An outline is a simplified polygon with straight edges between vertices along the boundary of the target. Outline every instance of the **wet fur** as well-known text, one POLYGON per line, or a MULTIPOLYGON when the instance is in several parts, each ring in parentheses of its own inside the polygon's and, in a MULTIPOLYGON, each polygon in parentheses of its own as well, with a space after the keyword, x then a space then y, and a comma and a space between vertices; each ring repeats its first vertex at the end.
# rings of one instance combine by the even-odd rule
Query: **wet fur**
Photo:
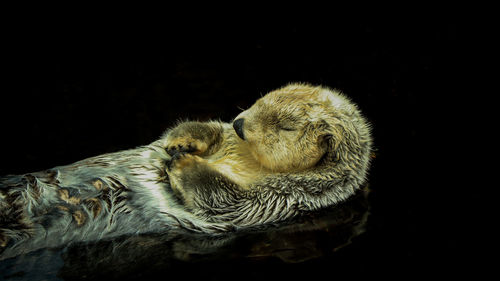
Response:
POLYGON ((186 207, 199 217, 212 222, 228 222, 234 225, 245 226, 281 221, 308 211, 312 211, 341 202, 356 192, 365 181, 370 160, 372 141, 369 126, 354 103, 339 92, 327 88, 302 84, 292 84, 267 94, 234 119, 244 118, 243 132, 244 139, 237 135, 231 124, 219 122, 183 122, 165 135, 164 145, 174 157, 168 171, 172 187, 183 200, 186 207), (211 132, 208 136, 199 132, 211 132))
MULTIPOLYGON (((231 123, 213 122, 184 122, 169 130, 158 141, 143 147, 99 156, 40 172, 0 177, 0 260, 39 248, 54 247, 75 241, 89 241, 106 239, 122 235, 168 231, 185 230, 204 233, 217 233, 231 231, 239 228, 283 221, 297 215, 339 203, 353 194, 365 180, 371 148, 371 139, 368 125, 354 104, 336 92, 323 88, 300 84, 292 84, 277 91, 273 102, 283 102, 271 108, 289 110, 291 105, 304 114, 295 124, 303 123, 304 142, 293 142, 289 139, 258 134, 254 127, 254 141, 252 145, 252 131, 245 131, 249 138, 246 142, 236 135, 231 123), (308 103, 308 96, 323 99, 333 98, 328 93, 334 93, 332 108, 308 103), (284 153, 302 163, 298 166, 295 160, 286 162, 280 153, 284 153), (297 94, 296 99, 279 98, 297 94), (261 143, 263 153, 255 150, 261 143), (282 141, 289 141, 288 145, 282 146, 282 141), (266 157, 266 149, 272 152, 266 157)), ((269 124, 251 109, 241 114, 250 120, 255 117, 255 124, 269 124)), ((266 103, 266 96, 259 102, 266 103)))
POLYGON ((0 260, 9 257, 41 248, 56 247, 70 242, 102 240, 124 235, 179 230, 188 230, 192 232, 211 233, 226 232, 233 229, 232 225, 209 223, 198 218, 186 211, 171 191, 165 168, 165 162, 169 161, 170 157, 157 141, 147 146, 93 157, 70 165, 57 167, 41 172, 0 177, 0 260))

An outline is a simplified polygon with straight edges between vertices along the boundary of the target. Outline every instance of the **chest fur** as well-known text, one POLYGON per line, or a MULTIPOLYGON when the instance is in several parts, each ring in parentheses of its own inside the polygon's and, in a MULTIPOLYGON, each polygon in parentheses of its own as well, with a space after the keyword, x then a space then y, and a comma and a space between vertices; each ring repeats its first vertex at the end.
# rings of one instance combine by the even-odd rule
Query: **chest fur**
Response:
POLYGON ((235 135, 231 130, 225 134, 223 143, 220 149, 214 154, 207 159, 210 166, 243 188, 250 188, 251 184, 269 173, 270 172, 259 164, 252 155, 246 143, 235 135))

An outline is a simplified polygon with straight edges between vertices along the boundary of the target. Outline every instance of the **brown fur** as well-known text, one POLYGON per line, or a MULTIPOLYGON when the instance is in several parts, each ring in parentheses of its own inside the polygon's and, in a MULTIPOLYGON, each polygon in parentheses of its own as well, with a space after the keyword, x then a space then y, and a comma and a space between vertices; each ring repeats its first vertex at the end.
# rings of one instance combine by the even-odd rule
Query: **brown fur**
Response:
POLYGON ((330 89, 303 84, 292 84, 269 93, 257 101, 254 105, 237 116, 235 120, 244 119, 243 127, 244 139, 240 138, 230 124, 217 122, 199 123, 194 122, 182 123, 165 137, 164 145, 171 155, 178 153, 170 167, 169 174, 172 187, 185 201, 186 205, 190 206, 194 204, 193 194, 185 189, 182 178, 197 174, 196 169, 202 166, 227 178, 234 188, 248 191, 262 180, 285 173, 299 173, 314 169, 329 150, 335 150, 345 137, 344 124, 337 115, 356 111, 355 106, 339 93, 333 94, 330 89), (206 141, 207 136, 193 135, 197 131, 222 131, 221 137, 206 141))
POLYGON ((82 211, 78 210, 73 213, 73 217, 75 220, 78 226, 80 226, 84 224, 86 220, 86 216, 85 215, 82 211))
POLYGON ((272 92, 257 101, 254 106, 240 114, 236 119, 245 118, 245 124, 244 129, 246 144, 254 157, 263 167, 273 172, 291 172, 302 171, 314 166, 326 152, 327 147, 323 137, 328 135, 322 128, 328 120, 319 122, 317 115, 326 116, 325 103, 320 99, 319 94, 322 88, 302 85, 293 85, 272 92))
POLYGON ((0 177, 0 259, 44 247, 55 247, 71 241, 90 241, 134 233, 156 232, 179 228, 197 232, 212 233, 282 221, 312 211, 337 204, 352 196, 365 181, 370 162, 372 140, 369 126, 356 106, 341 94, 326 88, 300 84, 293 84, 272 92, 260 99, 250 108, 239 115, 233 124, 218 122, 184 122, 167 132, 158 140, 147 146, 93 157, 71 164, 40 172, 0 177), (171 190, 179 195, 185 204, 181 206, 171 190))

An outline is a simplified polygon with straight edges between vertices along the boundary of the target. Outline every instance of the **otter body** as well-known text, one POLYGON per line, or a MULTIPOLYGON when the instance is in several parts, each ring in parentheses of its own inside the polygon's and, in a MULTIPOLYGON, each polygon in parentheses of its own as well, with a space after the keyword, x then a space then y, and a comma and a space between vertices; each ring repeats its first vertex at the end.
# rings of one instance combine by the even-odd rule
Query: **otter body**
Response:
POLYGON ((93 157, 70 165, 57 167, 41 172, 0 177, 0 260, 22 253, 45 247, 56 247, 70 242, 106 239, 123 235, 158 232, 180 229, 205 233, 218 233, 232 231, 239 228, 279 222, 300 214, 336 204, 353 195, 365 180, 371 151, 371 139, 369 127, 355 105, 342 95, 329 89, 302 84, 292 84, 268 94, 238 116, 233 123, 213 122, 184 122, 169 130, 158 140, 149 145, 129 150, 93 157))

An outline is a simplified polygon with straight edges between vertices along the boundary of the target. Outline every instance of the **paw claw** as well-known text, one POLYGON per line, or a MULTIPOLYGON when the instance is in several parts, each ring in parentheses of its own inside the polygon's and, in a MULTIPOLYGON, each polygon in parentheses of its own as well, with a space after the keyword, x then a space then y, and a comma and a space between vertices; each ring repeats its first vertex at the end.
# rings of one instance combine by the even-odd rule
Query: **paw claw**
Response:
POLYGON ((167 171, 171 172, 172 170, 177 169, 181 169, 196 163, 204 162, 204 160, 198 156, 189 154, 190 153, 182 152, 176 152, 166 163, 166 165, 167 171))
POLYGON ((173 156, 179 153, 188 153, 199 154, 206 150, 206 145, 204 145, 199 141, 192 139, 184 137, 183 138, 173 139, 170 143, 170 144, 166 146, 166 152, 171 156, 173 156))
POLYGON ((174 165, 175 161, 176 161, 181 158, 183 153, 182 153, 178 151, 173 151, 172 153, 169 151, 166 152, 170 155, 171 155, 171 157, 170 159, 166 161, 166 166, 168 171, 171 171, 174 165))

